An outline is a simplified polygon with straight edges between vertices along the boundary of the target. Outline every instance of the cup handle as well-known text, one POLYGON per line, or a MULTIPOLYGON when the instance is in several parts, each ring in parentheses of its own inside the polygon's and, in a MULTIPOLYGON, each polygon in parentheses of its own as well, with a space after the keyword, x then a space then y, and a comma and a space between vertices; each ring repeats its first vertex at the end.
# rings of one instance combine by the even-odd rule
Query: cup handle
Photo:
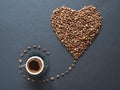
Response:
POLYGON ((21 65, 20 64, 20 68, 25 67, 27 65, 25 64, 21 65))

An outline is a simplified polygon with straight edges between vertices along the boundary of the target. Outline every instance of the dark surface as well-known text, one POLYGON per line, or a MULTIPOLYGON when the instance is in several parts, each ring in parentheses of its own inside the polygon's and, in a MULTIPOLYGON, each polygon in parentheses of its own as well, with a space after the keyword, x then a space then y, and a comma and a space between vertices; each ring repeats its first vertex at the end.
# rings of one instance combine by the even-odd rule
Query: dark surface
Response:
POLYGON ((0 90, 120 90, 120 34, 120 17, 119 19, 120 13, 120 0, 0 0, 0 90), (27 46, 37 44, 39 43, 41 46, 45 48, 52 53, 49 57, 49 75, 55 75, 58 73, 60 73, 66 69, 72 61, 73 59, 71 56, 57 39, 51 27, 50 20, 50 16, 53 10, 58 7, 65 5, 72 8, 77 10, 81 8, 86 5, 90 5, 91 4, 96 6, 101 13, 103 20, 102 28, 100 33, 91 46, 87 50, 84 55, 80 58, 74 70, 67 76, 59 80, 45 84, 36 84, 28 82, 20 75, 17 68, 19 55, 27 46))

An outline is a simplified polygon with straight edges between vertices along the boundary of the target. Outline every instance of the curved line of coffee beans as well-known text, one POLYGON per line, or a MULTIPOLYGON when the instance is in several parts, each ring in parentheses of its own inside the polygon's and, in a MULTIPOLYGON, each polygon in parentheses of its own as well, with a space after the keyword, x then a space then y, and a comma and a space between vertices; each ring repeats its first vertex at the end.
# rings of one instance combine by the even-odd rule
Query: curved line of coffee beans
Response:
MULTIPOLYGON (((19 64, 18 69, 19 69, 21 76, 22 74, 24 78, 29 81, 36 82, 44 83, 45 82, 54 81, 56 79, 60 79, 61 77, 65 77, 64 76, 69 74, 71 70, 75 67, 77 61, 75 59, 73 62, 68 68, 68 69, 60 74, 55 75, 57 76, 52 76, 48 78, 47 76, 47 78, 42 80, 40 79, 36 80, 32 78, 28 77, 30 76, 25 75, 22 69, 21 68, 23 67, 21 67, 23 60, 24 59, 20 59, 18 60, 19 64)), ((28 53, 32 48, 34 49, 38 48, 36 49, 42 49, 44 53, 45 51, 46 55, 50 55, 50 51, 49 53, 45 48, 41 48, 40 45, 35 45, 31 47, 30 46, 26 48, 28 49, 26 50, 24 50, 24 52, 20 54, 20 57, 24 57, 24 55, 28 53)))

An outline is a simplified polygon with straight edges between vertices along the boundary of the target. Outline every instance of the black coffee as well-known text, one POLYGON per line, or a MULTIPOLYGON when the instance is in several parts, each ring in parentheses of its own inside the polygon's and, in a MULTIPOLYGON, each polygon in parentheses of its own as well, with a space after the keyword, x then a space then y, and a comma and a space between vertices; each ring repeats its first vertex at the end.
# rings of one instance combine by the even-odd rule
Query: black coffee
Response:
POLYGON ((31 60, 29 61, 27 66, 28 66, 29 71, 33 72, 34 73, 35 73, 41 70, 42 66, 42 64, 40 60, 36 58, 33 60, 31 60))
POLYGON ((32 61, 29 63, 29 67, 31 70, 38 71, 39 71, 40 67, 38 62, 36 61, 32 61))

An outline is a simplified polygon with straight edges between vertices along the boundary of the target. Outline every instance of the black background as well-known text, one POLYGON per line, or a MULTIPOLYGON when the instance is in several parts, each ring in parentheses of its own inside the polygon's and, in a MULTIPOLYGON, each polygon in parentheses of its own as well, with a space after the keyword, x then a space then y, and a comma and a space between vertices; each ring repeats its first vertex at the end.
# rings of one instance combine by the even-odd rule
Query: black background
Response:
POLYGON ((0 90, 120 90, 120 35, 120 4, 120 0, 0 0, 0 90), (69 54, 63 46, 57 39, 51 27, 50 20, 50 16, 53 10, 58 7, 63 6, 61 5, 65 5, 72 8, 77 10, 81 9, 84 5, 92 5, 96 6, 99 11, 100 11, 103 18, 102 28, 100 33, 93 43, 79 60, 74 70, 67 76, 59 80, 55 80, 54 82, 50 82, 45 84, 37 84, 31 83, 25 80, 19 73, 17 67, 18 63, 19 55, 27 46, 30 46, 35 44, 39 44, 46 49, 52 53, 49 57, 49 75, 56 75, 56 74, 66 70, 66 69, 70 64, 73 60, 72 56, 69 54))

